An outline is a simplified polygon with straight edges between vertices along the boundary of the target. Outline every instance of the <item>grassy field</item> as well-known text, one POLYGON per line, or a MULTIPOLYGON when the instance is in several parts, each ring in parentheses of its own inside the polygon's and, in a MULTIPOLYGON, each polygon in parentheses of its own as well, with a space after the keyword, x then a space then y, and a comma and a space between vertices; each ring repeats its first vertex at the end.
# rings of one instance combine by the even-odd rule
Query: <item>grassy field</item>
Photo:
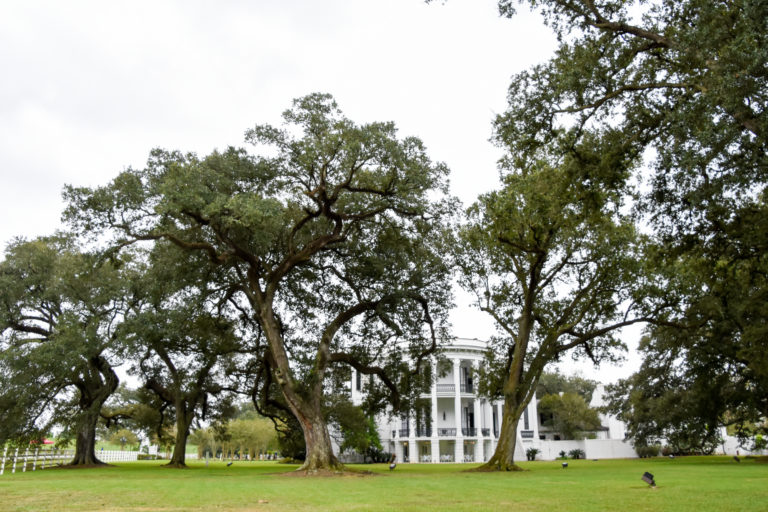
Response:
POLYGON ((563 469, 560 462, 531 462, 522 464, 528 471, 516 473, 482 474, 462 472, 469 465, 400 465, 391 474, 385 465, 350 466, 354 468, 374 471, 376 475, 305 478, 285 475, 296 467, 266 462, 236 462, 229 468, 223 463, 192 463, 189 470, 162 469, 157 462, 123 463, 104 469, 58 469, 3 475, 0 479, 0 509, 4 511, 76 510, 145 511, 228 510, 235 511, 350 510, 459 511, 512 510, 517 511, 685 511, 768 511, 768 466, 746 458, 739 464, 729 457, 690 457, 671 460, 663 458, 638 460, 570 461, 568 469, 563 469), (645 470, 653 473, 659 486, 651 489, 639 479, 645 470))

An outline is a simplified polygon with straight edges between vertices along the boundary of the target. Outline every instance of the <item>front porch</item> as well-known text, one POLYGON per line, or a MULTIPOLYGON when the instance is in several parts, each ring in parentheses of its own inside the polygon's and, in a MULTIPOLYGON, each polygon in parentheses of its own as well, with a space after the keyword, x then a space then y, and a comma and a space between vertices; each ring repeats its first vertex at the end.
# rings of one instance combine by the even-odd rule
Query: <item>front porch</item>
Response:
POLYGON ((406 440, 391 442, 390 449, 396 454, 396 460, 400 463, 481 463, 487 461, 495 449, 495 440, 455 439, 433 439, 426 440, 406 440))

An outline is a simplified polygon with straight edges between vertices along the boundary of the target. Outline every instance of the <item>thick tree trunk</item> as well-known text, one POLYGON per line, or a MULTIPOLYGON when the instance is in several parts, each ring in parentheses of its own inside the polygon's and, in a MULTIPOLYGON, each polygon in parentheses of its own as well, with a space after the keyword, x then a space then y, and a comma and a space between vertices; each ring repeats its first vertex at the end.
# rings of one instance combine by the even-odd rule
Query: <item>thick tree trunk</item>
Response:
POLYGON ((306 449, 305 463, 296 470, 308 473, 316 473, 324 471, 343 471, 343 466, 334 455, 326 421, 321 408, 321 397, 316 397, 310 403, 301 399, 294 393, 283 388, 283 392, 295 417, 299 422, 303 431, 306 449))
POLYGON ((172 455, 170 460, 166 467, 179 468, 186 468, 185 457, 187 440, 189 433, 189 427, 192 423, 193 413, 188 412, 185 401, 177 401, 176 406, 176 438, 172 455))
POLYGON ((298 392, 299 387, 295 382, 290 362, 282 337, 281 331, 271 309, 270 300, 262 303, 259 314, 259 323, 263 326, 269 346, 274 379, 279 386, 289 408, 302 427, 306 448, 305 463, 296 470, 311 473, 343 470, 343 466, 334 455, 326 421, 322 411, 323 387, 323 378, 328 362, 327 354, 320 349, 313 374, 304 385, 305 389, 303 393, 298 392))
POLYGON ((514 407, 506 401, 504 405, 501 429, 499 436, 499 440, 494 453, 490 459, 483 465, 475 469, 475 471, 520 471, 523 469, 514 463, 514 455, 517 438, 517 428, 519 421, 519 415, 514 407))
POLYGON ((318 407, 316 411, 308 411, 299 418, 303 430, 306 446, 306 457, 303 465, 297 470, 314 473, 323 470, 338 471, 343 470, 343 466, 338 460, 333 453, 332 447, 326 421, 318 407))
POLYGON ((79 421, 75 449, 75 453, 70 465, 79 466, 106 465, 95 457, 95 448, 96 426, 99 419, 102 406, 111 395, 118 387, 119 380, 116 374, 103 357, 97 356, 89 361, 89 371, 84 375, 84 379, 76 384, 80 393, 79 404, 81 414, 79 421))
POLYGON ((99 418, 98 409, 94 411, 92 406, 92 408, 84 412, 81 418, 76 438, 75 453, 70 465, 75 466, 83 466, 106 465, 95 456, 95 436, 96 426, 99 418))

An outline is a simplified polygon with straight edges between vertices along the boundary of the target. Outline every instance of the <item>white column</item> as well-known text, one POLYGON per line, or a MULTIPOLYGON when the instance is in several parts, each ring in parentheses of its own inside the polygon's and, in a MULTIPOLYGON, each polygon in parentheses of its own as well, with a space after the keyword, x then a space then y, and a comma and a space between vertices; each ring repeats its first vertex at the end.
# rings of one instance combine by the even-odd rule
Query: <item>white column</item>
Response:
POLYGON ((395 451, 396 459, 398 463, 404 463, 404 459, 403 448, 402 439, 398 438, 395 442, 395 451))
POLYGON ((439 447, 438 424, 438 411, 437 388, 437 380, 438 376, 437 371, 437 363, 435 359, 432 360, 433 379, 431 391, 431 463, 439 463, 439 447))
POLYGON ((499 439, 502 434, 501 427, 502 429, 503 415, 503 401, 501 401, 495 404, 495 405, 497 412, 497 416, 499 435, 499 439))
POLYGON ((460 359, 453 359, 454 384, 455 388, 454 399, 454 411, 456 432, 455 443, 455 462, 463 462, 464 455, 463 444, 464 440, 462 432, 461 409, 461 400, 460 359))
POLYGON ((408 424, 409 434, 408 438, 409 446, 409 462, 414 463, 419 462, 418 458, 419 456, 416 443, 416 424, 415 419, 412 415, 409 419, 408 424))
POLYGON ((496 439, 493 432, 493 409, 494 405, 490 400, 486 400, 485 403, 486 428, 490 429, 489 430, 489 436, 490 442, 489 453, 491 454, 495 452, 496 446, 496 439))
MULTIPOLYGON (((484 460, 483 454, 484 438, 482 434, 481 424, 482 426, 480 401, 477 395, 477 390, 473 389, 474 420, 477 439, 474 448, 474 462, 483 462, 484 460)), ((478 361, 474 360, 472 364, 474 375, 477 375, 478 361)), ((473 375, 473 387, 476 387, 476 379, 473 375)))

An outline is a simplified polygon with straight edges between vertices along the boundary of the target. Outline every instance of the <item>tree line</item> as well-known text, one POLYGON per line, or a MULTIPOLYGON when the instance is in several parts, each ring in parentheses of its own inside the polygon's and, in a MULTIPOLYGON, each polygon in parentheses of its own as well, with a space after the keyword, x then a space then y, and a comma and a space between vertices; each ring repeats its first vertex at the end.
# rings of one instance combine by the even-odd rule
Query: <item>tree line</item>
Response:
POLYGON ((254 150, 232 147, 203 156, 153 149, 144 168, 125 170, 105 186, 65 188, 67 232, 9 244, 0 267, 0 327, 2 331, 0 437, 33 436, 56 423, 77 443, 76 465, 98 463, 92 445, 100 416, 116 422, 130 410, 106 412, 105 404, 118 387, 117 365, 142 380, 143 404, 161 418, 174 419, 178 436, 171 464, 182 467, 185 439, 196 419, 224 417, 236 396, 245 395, 279 429, 302 433, 306 454, 301 470, 313 472, 342 468, 332 451, 328 424, 350 368, 374 378, 362 410, 369 416, 381 410, 403 415, 415 409, 432 379, 432 362, 448 337, 453 279, 476 296, 476 305, 499 327, 479 376, 481 394, 504 401, 499 444, 482 470, 513 470, 517 423, 547 367, 565 357, 584 357, 597 364, 621 358, 621 328, 643 324, 643 368, 613 388, 612 410, 630 423, 630 435, 645 443, 695 426, 700 439, 711 437, 722 424, 734 425, 744 434, 765 429, 768 395, 765 325, 767 129, 766 28, 768 5, 757 1, 628 2, 621 0, 500 0, 500 13, 511 18, 518 3, 537 9, 558 37, 559 49, 550 60, 512 77, 506 110, 494 120, 494 142, 506 152, 498 164, 502 188, 482 195, 462 216, 462 205, 448 194, 448 167, 432 161, 419 138, 399 136, 393 122, 357 124, 344 116, 331 95, 313 94, 297 99, 283 115, 283 126, 258 125, 245 135, 254 150))

